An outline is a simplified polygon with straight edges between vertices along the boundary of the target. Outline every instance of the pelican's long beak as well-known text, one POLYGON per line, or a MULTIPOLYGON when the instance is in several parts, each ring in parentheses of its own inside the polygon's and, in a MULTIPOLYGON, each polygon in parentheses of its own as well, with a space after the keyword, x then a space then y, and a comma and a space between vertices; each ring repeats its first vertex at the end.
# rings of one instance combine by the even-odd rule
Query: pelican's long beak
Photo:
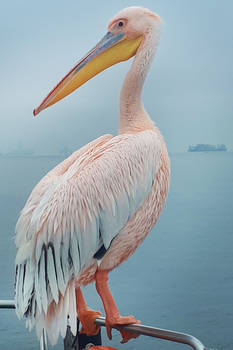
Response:
POLYGON ((42 102, 33 112, 34 116, 35 116, 43 110, 52 105, 71 93, 90 79, 99 73, 111 66, 122 61, 127 60, 133 56, 134 56, 141 42, 142 36, 135 39, 130 39, 126 38, 124 33, 113 34, 109 31, 103 38, 92 50, 88 52, 86 56, 79 61, 75 66, 55 87, 42 102))

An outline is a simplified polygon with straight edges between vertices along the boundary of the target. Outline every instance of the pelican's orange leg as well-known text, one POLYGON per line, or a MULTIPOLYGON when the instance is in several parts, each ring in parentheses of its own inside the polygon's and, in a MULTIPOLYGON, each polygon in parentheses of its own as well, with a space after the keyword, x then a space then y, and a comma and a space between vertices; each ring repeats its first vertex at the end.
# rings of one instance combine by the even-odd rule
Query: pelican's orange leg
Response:
POLYGON ((76 305, 77 309, 78 317, 82 325, 82 328, 80 333, 84 333, 88 336, 92 336, 98 334, 100 327, 95 324, 94 322, 98 316, 99 317, 102 313, 93 310, 88 307, 85 301, 82 293, 80 288, 77 288, 75 292, 76 292, 76 305))
MULTIPOLYGON (((112 339, 111 331, 113 326, 119 326, 138 323, 141 323, 132 316, 121 316, 119 313, 108 285, 108 270, 98 270, 95 275, 96 283, 96 287, 97 291, 101 298, 103 303, 106 315, 106 324, 107 334, 110 340, 112 339)), ((125 343, 132 338, 136 338, 140 335, 133 333, 119 330, 122 336, 122 340, 121 343, 125 343)))

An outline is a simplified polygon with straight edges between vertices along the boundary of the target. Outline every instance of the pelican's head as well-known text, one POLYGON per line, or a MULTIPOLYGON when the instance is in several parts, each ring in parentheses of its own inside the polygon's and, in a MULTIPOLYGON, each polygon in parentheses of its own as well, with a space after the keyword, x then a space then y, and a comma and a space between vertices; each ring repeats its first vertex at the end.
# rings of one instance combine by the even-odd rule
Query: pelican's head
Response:
POLYGON ((138 7, 129 7, 124 9, 117 14, 113 17, 109 24, 108 29, 111 33, 123 32, 126 38, 131 39, 135 39, 141 37, 145 35, 155 27, 161 24, 162 22, 161 18, 156 14, 146 8, 138 7))
POLYGON ((97 74, 109 67, 117 63, 127 60, 136 54, 144 37, 150 30, 162 22, 159 16, 147 9, 139 7, 129 7, 121 11, 113 17, 109 24, 107 33, 100 42, 81 59, 71 70, 55 87, 42 102, 33 112, 34 116, 35 116, 43 110, 52 105, 71 93, 97 74))

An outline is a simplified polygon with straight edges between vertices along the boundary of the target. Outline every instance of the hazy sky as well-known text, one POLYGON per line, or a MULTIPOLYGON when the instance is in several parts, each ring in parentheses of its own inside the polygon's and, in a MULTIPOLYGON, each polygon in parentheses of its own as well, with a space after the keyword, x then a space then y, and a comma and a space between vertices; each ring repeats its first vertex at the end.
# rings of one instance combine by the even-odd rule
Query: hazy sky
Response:
POLYGON ((233 150, 233 0, 127 0, 108 1, 50 0, 31 1, 7 0, 0 3, 0 40, 1 44, 0 63, 0 151, 5 152, 17 148, 19 144, 23 147, 33 149, 38 153, 56 153, 65 146, 74 149, 105 133, 117 133, 119 96, 122 82, 131 62, 124 62, 109 69, 97 76, 71 95, 43 112, 35 119, 32 114, 33 109, 74 64, 80 58, 102 38, 106 31, 109 19, 117 12, 126 6, 141 5, 156 12, 164 19, 163 32, 159 48, 145 84, 143 96, 145 107, 164 135, 169 152, 185 151, 189 144, 204 143, 225 143, 229 149, 233 150))

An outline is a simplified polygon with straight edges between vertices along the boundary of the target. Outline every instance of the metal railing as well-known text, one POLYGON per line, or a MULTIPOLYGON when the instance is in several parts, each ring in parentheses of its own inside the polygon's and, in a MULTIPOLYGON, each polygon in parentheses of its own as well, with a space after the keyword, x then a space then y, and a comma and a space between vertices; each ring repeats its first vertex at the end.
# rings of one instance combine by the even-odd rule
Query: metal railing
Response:
MULTIPOLYGON (((191 346, 195 350, 207 350, 203 344, 196 338, 191 335, 164 329, 157 328, 139 324, 131 324, 133 325, 122 326, 121 329, 125 331, 136 333, 142 335, 148 336, 161 339, 184 344, 191 346)), ((13 300, 0 300, 0 308, 13 309, 15 308, 15 304, 13 300)), ((46 334, 44 331, 40 340, 40 350, 48 350, 46 334)), ((105 326, 105 317, 98 317, 95 322, 98 326, 105 326)))

